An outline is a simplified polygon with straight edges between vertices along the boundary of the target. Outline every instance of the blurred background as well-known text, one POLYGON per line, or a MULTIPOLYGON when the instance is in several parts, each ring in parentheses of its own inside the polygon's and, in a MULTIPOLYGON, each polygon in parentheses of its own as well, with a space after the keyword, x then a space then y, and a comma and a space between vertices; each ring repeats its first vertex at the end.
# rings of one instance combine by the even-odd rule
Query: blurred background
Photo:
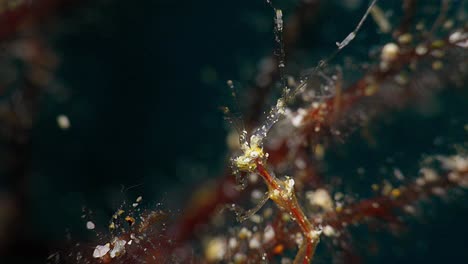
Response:
MULTIPOLYGON (((148 209, 161 206, 176 213, 181 210, 195 188, 221 175, 229 158, 225 137, 231 128, 224 120, 219 106, 233 104, 225 81, 232 79, 238 83, 240 112, 252 102, 247 94, 263 61, 273 53, 272 12, 263 0, 189 1, 152 0, 126 1, 120 0, 66 1, 4 0, 0 4, 0 263, 43 263, 51 253, 69 239, 80 241, 93 240, 94 233, 86 229, 86 220, 91 219, 98 225, 104 225, 121 204, 142 196, 148 209)), ((346 168, 366 167, 379 172, 379 163, 384 163, 390 153, 402 152, 398 159, 407 169, 416 166, 421 154, 447 152, 453 142, 466 141, 466 132, 455 130, 455 124, 468 124, 466 90, 460 94, 443 93, 436 112, 420 116, 409 110, 374 125, 383 142, 380 149, 361 147, 363 138, 351 137, 341 151, 362 153, 364 158, 344 159, 332 154, 328 173, 335 175, 347 174, 346 168)), ((409 238, 400 240, 383 235, 375 237, 375 243, 399 248, 397 257, 392 250, 366 259, 365 263, 439 263, 443 261, 462 263, 468 261, 464 244, 467 234, 468 209, 466 195, 447 203, 430 205, 428 217, 409 225, 419 242, 409 238)), ((335 1, 311 0, 309 4, 318 7, 308 15, 300 35, 292 45, 295 54, 288 55, 291 71, 312 67, 335 48, 334 44, 348 34, 369 3, 361 0, 335 1)), ((367 57, 375 43, 376 47, 390 37, 367 29, 376 27, 374 23, 365 23, 363 32, 344 52, 357 58, 367 57)), ((280 1, 287 19, 302 1, 280 1)), ((356 241, 368 239, 366 231, 357 231, 356 241)), ((400 8, 400 0, 384 6, 400 8)), ((346 59, 339 56, 334 63, 340 64, 346 59)))

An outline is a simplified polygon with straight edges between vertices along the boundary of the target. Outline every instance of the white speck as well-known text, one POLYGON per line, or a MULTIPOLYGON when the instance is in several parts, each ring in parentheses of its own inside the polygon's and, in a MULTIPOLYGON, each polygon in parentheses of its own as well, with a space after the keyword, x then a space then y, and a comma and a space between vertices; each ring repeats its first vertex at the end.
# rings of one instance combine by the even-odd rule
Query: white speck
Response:
POLYGON ((395 168, 394 170, 394 174, 397 179, 400 180, 404 180, 404 178, 405 178, 403 174, 399 169, 395 168))
POLYGON ((142 200, 142 196, 139 196, 136 200, 137 203, 140 203, 142 200))
POLYGON ((136 207, 140 204, 136 203, 133 203, 132 206, 134 207, 136 207))
POLYGON ((260 224, 262 221, 262 217, 260 215, 256 214, 255 214, 250 217, 250 221, 254 222, 252 223, 260 224))
POLYGON ((108 243, 104 245, 100 245, 96 246, 96 247, 93 253, 93 257, 96 258, 100 258, 106 255, 110 250, 110 244, 108 243))
POLYGON ((256 249, 260 248, 260 244, 261 245, 259 240, 258 237, 257 238, 256 236, 252 238, 249 242, 249 248, 252 249, 256 249))
POLYGON ((264 195, 265 194, 261 191, 257 189, 256 189, 252 191, 251 196, 254 201, 257 201, 261 199, 264 195))
POLYGON ((405 205, 403 208, 405 212, 406 212, 410 214, 415 214, 416 210, 413 206, 409 205, 405 205))
POLYGON ((334 207, 333 201, 330 195, 327 190, 323 189, 318 189, 315 191, 310 191, 306 193, 306 197, 310 203, 312 205, 320 207, 326 211, 334 210, 333 209, 333 205, 334 207))
POLYGON ((125 246, 127 242, 124 240, 118 240, 113 243, 113 248, 110 253, 110 257, 113 258, 114 258, 117 256, 122 255, 125 251, 125 246))
POLYGON ((63 130, 65 130, 69 129, 71 125, 68 117, 62 114, 58 116, 57 116, 56 120, 59 127, 60 128, 63 130))
POLYGON ((428 50, 427 47, 421 44, 419 45, 415 48, 415 50, 416 54, 420 56, 424 55, 426 54, 428 50))
POLYGON ((275 232, 272 226, 270 225, 269 225, 265 228, 264 232, 263 241, 266 243, 270 242, 275 236, 275 232))
POLYGON ((86 224, 86 228, 89 230, 91 230, 95 229, 95 225, 92 221, 88 221, 86 224))
POLYGON ((299 127, 302 123, 304 116, 297 114, 299 115, 297 115, 293 117, 292 116, 291 123, 292 123, 294 127, 299 127))
POLYGON ((303 159, 299 158, 295 160, 295 164, 298 168, 299 169, 305 169, 307 165, 305 161, 303 159))
POLYGON ((228 245, 230 249, 233 249, 237 247, 238 243, 236 238, 232 237, 228 240, 228 245))
POLYGON ((323 230, 324 235, 328 237, 331 237, 336 235, 337 234, 334 228, 328 225, 326 225, 323 230))
POLYGON ((454 155, 456 156, 443 157, 439 157, 437 158, 441 161, 442 165, 445 169, 452 170, 460 171, 460 172, 464 171, 468 169, 468 157, 464 156, 454 155))
POLYGON ((298 245, 302 245, 303 241, 304 241, 303 236, 301 233, 296 233, 295 237, 294 238, 296 244, 298 245))
POLYGON ((435 170, 427 168, 422 168, 420 171, 423 175, 425 181, 428 182, 433 182, 438 180, 439 178, 435 170))
POLYGON ((468 38, 468 33, 463 33, 460 31, 456 31, 450 35, 449 38, 449 42, 463 48, 468 48, 468 41, 467 36, 468 38))
POLYGON ((255 173, 250 173, 248 176, 249 182, 252 183, 256 183, 258 180, 258 175, 255 173))

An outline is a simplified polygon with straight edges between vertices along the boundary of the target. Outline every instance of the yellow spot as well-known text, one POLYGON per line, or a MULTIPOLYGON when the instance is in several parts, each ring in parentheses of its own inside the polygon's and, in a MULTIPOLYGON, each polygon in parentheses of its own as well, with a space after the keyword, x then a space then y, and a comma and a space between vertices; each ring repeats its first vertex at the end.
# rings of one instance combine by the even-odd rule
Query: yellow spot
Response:
POLYGON ((372 184, 371 187, 373 191, 378 191, 379 190, 379 186, 376 184, 372 184))
POLYGON ((398 42, 402 44, 407 44, 411 43, 412 39, 412 35, 408 33, 404 34, 398 37, 398 42))
POLYGON ((396 188, 391 191, 391 195, 395 198, 399 197, 401 195, 401 191, 398 189, 396 188))
POLYGON ((372 84, 368 86, 367 86, 364 92, 364 93, 366 96, 370 96, 376 93, 378 89, 378 86, 376 84, 372 84))
POLYGON ((317 144, 314 150, 315 158, 318 160, 322 160, 324 156, 324 152, 325 152, 323 145, 319 144, 317 144))
POLYGON ((443 65, 442 61, 438 60, 437 60, 433 62, 432 65, 433 70, 438 70, 442 69, 443 65))
POLYGON ((445 44, 444 40, 435 40, 435 41, 431 43, 433 44, 431 44, 433 48, 442 48, 445 44))
POLYGON ((335 210, 338 214, 339 213, 343 211, 343 207, 339 206, 337 206, 335 210))

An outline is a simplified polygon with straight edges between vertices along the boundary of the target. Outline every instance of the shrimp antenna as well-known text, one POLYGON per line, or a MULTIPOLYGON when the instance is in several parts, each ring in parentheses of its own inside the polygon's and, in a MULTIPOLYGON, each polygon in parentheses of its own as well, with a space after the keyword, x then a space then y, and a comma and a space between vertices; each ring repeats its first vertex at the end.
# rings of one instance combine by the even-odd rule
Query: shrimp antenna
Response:
POLYGON ((315 70, 319 70, 327 65, 329 61, 333 59, 337 54, 353 40, 354 40, 358 32, 376 4, 378 0, 373 0, 362 17, 353 31, 349 33, 344 40, 340 42, 336 42, 338 49, 333 52, 329 57, 323 60, 319 61, 318 65, 316 66, 315 70))
POLYGON ((239 135, 239 139, 241 146, 245 141, 246 136, 245 130, 246 132, 245 127, 238 100, 237 95, 237 89, 232 80, 228 80, 226 83, 228 87, 230 90, 230 97, 231 95, 233 102, 234 100, 234 112, 228 107, 222 107, 223 113, 225 114, 225 118, 228 122, 232 124, 236 131, 239 135))

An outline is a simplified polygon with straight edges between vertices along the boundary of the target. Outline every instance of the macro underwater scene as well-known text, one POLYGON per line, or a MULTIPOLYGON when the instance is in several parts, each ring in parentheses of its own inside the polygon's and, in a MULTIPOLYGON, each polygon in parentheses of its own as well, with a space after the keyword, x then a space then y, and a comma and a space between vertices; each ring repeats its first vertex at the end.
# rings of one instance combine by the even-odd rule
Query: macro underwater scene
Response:
POLYGON ((0 4, 0 263, 301 263, 467 263, 468 211, 468 51, 468 0, 331 0, 170 1, 166 0, 123 1, 119 0, 5 0, 0 4))

